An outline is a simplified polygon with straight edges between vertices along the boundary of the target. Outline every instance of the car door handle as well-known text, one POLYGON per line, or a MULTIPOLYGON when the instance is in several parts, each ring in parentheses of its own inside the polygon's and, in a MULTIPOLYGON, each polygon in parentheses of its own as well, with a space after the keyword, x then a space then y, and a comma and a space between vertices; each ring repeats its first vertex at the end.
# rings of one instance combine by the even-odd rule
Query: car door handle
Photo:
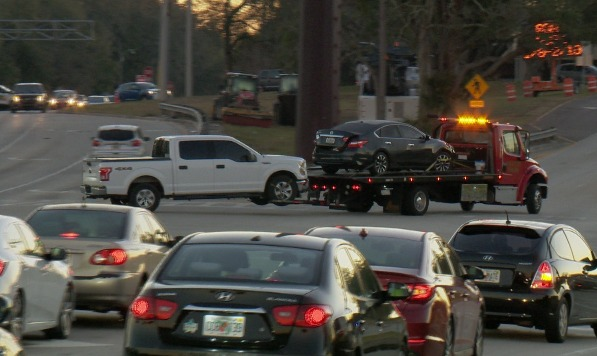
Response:
POLYGON ((184 170, 188 169, 188 166, 184 165, 180 166, 179 165, 179 169, 184 170))
POLYGON ((225 165, 221 164, 217 165, 216 166, 217 169, 221 169, 225 168, 225 165))
POLYGON ((414 146, 414 144, 407 144, 408 149, 409 148, 413 148, 414 146))
POLYGON ((391 145, 393 143, 390 141, 385 141, 384 143, 388 145, 391 145))

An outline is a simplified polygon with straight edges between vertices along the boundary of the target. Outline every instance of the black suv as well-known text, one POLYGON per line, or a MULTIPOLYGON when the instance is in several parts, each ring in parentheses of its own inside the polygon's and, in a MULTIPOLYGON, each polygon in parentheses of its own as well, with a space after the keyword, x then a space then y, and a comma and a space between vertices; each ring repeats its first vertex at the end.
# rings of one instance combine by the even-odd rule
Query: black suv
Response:
POLYGON ((486 305, 485 326, 489 329, 497 329, 501 323, 537 328, 545 331, 547 342, 561 343, 565 340, 569 325, 591 325, 597 336, 597 310, 594 306, 597 299, 597 263, 595 255, 583 236, 575 229, 569 225, 527 221, 507 220, 478 220, 470 221, 460 226, 448 243, 455 248, 464 266, 477 266, 485 271, 486 278, 475 281, 484 296, 486 305))
POLYGON ((46 112, 48 105, 48 96, 44 86, 40 83, 17 83, 13 89, 13 95, 10 104, 10 110, 14 113, 18 110, 38 110, 42 112, 46 112))

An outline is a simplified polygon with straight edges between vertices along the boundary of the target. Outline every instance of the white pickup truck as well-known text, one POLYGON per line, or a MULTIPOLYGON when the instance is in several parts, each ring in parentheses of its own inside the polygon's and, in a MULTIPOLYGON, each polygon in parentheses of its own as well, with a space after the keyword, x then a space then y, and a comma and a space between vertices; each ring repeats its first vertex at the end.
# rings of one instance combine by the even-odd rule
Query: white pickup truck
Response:
POLYGON ((107 158, 88 158, 84 161, 83 180, 80 191, 88 198, 110 199, 112 204, 124 204, 146 208, 153 211, 157 208, 162 198, 186 200, 212 198, 248 198, 256 204, 263 205, 271 202, 277 205, 287 205, 308 188, 307 164, 303 158, 290 156, 261 154, 233 137, 221 135, 182 135, 178 136, 164 136, 154 139, 152 157, 107 158))

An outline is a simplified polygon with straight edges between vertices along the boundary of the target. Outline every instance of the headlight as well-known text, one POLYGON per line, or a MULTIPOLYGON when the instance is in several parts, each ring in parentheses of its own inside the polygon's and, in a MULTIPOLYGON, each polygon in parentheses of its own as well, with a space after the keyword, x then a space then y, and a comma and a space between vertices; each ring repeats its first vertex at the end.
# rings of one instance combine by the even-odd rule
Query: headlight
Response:
POLYGON ((51 105, 55 105, 57 104, 57 100, 53 98, 49 100, 49 102, 51 105))
POLYGON ((13 95, 13 101, 15 102, 19 102, 21 100, 20 97, 15 95, 14 97, 13 95))
POLYGON ((147 94, 148 93, 150 95, 154 95, 155 93, 156 92, 152 90, 148 90, 147 94))
POLYGON ((43 102, 44 100, 44 96, 37 96, 36 99, 37 102, 43 102))

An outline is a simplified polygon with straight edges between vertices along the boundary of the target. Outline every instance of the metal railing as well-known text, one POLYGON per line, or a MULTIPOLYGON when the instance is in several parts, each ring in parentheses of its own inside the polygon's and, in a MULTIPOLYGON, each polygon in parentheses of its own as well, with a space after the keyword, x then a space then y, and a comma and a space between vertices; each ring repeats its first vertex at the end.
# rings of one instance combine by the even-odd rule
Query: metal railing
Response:
POLYGON ((552 128, 544 130, 530 133, 530 138, 531 142, 535 142, 539 141, 548 140, 555 138, 557 129, 555 128, 552 128))
POLYGON ((179 105, 175 105, 164 103, 160 103, 159 106, 162 114, 171 118, 178 118, 190 120, 194 122, 197 126, 198 132, 202 132, 203 126, 205 119, 204 115, 201 111, 191 107, 179 105))

